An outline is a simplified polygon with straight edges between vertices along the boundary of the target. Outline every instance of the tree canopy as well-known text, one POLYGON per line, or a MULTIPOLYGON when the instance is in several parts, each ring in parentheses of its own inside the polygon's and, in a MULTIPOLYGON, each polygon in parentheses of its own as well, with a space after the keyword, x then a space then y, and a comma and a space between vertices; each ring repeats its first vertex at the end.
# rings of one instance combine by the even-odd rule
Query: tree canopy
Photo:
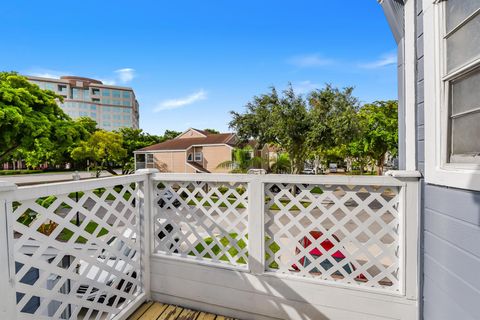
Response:
POLYGON ((70 119, 57 104, 57 100, 63 99, 51 91, 41 89, 36 85, 29 82, 25 77, 21 76, 14 72, 0 72, 0 161, 5 161, 13 152, 19 148, 26 150, 35 148, 41 144, 46 145, 50 142, 54 128, 63 128, 58 130, 63 132, 63 129, 70 124, 70 119))
POLYGON ((315 158, 315 163, 319 163, 320 159, 339 158, 355 158, 362 166, 373 160, 381 173, 386 154, 396 155, 398 138, 397 101, 383 101, 362 105, 354 95, 352 87, 339 89, 327 84, 324 88, 312 91, 306 97, 296 94, 291 85, 279 95, 274 87, 267 93, 254 97, 245 107, 245 113, 231 111, 232 119, 229 124, 243 142, 254 138, 260 147, 266 144, 276 145, 287 154, 290 163, 291 173, 300 173, 303 169, 307 158, 315 158))

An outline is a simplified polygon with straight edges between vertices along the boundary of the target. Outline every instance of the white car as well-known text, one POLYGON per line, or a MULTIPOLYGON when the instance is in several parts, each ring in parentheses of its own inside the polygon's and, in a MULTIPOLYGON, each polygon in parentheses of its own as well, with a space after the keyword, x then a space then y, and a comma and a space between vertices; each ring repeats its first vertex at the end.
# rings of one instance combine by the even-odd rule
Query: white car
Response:
MULTIPOLYGON (((122 257, 118 260, 116 256, 109 256, 105 255, 105 250, 102 251, 102 254, 97 257, 98 265, 92 265, 88 271, 87 270, 91 264, 86 261, 81 260, 79 264, 78 273, 95 282, 109 286, 113 285, 117 277, 106 270, 102 270, 102 266, 106 265, 126 275, 126 278, 130 277, 134 279, 138 276, 132 265, 124 259, 132 259, 137 253, 135 252, 132 256, 132 250, 136 250, 128 246, 124 241, 117 238, 118 237, 113 237, 106 243, 110 246, 114 248, 118 251, 122 252, 122 257)), ((108 292, 95 287, 89 288, 93 285, 83 284, 79 286, 76 295, 77 297, 93 301, 97 299, 98 303, 103 303, 108 296, 108 292)), ((116 284, 116 288, 121 290, 122 286, 125 292, 129 292, 134 284, 132 282, 128 282, 124 287, 125 280, 123 279, 116 284)), ((123 235, 130 238, 134 243, 136 237, 132 230, 128 229, 123 235)), ((116 297, 116 295, 109 298, 108 304, 113 304, 116 297)))

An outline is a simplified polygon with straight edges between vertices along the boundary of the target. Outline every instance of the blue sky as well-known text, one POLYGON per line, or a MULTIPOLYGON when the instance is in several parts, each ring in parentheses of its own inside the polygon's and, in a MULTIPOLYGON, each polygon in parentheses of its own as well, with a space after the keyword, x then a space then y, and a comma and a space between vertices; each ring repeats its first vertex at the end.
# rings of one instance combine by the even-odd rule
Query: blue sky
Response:
POLYGON ((273 85, 282 90, 290 81, 301 94, 328 83, 338 86, 356 86, 355 94, 364 102, 386 99, 396 99, 396 46, 377 0, 355 0, 333 1, 318 0, 166 1, 23 1, 3 1, 0 13, 2 24, 2 41, 0 45, 0 70, 16 70, 25 74, 58 76, 64 74, 92 77, 111 83, 133 87, 140 104, 140 126, 147 132, 161 134, 167 129, 182 131, 188 127, 213 128, 227 132, 230 110, 242 111, 243 107, 253 96, 267 91, 273 85))

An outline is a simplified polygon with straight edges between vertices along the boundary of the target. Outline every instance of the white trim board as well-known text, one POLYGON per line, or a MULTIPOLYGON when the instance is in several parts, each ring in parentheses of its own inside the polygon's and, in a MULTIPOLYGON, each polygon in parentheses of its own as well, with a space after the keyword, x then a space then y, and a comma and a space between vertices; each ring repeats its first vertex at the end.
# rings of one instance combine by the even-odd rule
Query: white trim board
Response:
POLYGON ((411 320, 418 319, 418 303, 400 296, 394 296, 371 292, 365 292, 341 288, 330 285, 325 285, 264 275, 255 275, 244 272, 217 268, 213 271, 211 267, 152 257, 151 266, 152 296, 166 299, 191 306, 204 304, 204 309, 208 311, 214 311, 221 306, 225 310, 229 310, 228 315, 238 317, 244 316, 245 312, 252 314, 251 319, 279 318, 284 319, 382 319, 398 319, 411 320))
POLYGON ((444 105, 445 97, 445 92, 442 77, 443 71, 445 67, 442 56, 443 48, 443 37, 441 33, 442 27, 442 2, 427 0, 423 0, 424 49, 425 53, 424 66, 424 87, 425 93, 424 97, 425 115, 425 179, 427 183, 464 189, 480 191, 480 170, 476 166, 468 165, 450 164, 446 163, 447 154, 446 150, 447 130, 441 128, 447 128, 447 109, 444 105))

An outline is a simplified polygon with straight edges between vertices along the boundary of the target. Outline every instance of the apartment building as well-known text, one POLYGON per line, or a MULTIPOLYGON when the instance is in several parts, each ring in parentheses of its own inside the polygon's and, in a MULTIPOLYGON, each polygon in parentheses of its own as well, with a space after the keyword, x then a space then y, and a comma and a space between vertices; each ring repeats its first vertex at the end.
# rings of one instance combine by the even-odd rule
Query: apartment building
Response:
POLYGON ((59 104, 67 114, 74 119, 81 117, 89 117, 96 121, 99 128, 109 131, 116 130, 124 127, 135 128, 139 128, 139 106, 132 88, 126 87, 107 85, 98 80, 88 78, 73 76, 63 76, 58 79, 30 76, 26 76, 31 82, 37 84, 40 88, 51 90, 64 98, 64 102, 59 104))

